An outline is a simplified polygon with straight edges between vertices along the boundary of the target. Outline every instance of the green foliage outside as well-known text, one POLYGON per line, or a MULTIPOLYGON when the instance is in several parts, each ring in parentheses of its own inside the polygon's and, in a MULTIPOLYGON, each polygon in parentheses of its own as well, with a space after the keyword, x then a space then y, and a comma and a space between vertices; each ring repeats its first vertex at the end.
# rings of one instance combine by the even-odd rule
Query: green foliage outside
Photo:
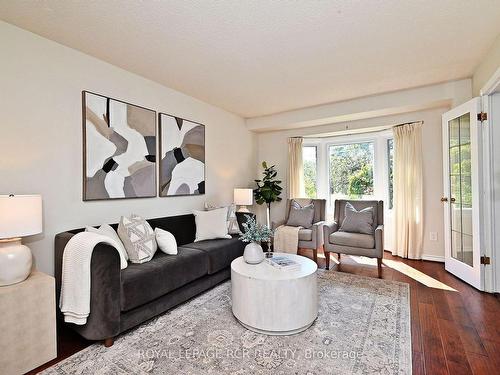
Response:
POLYGON ((349 178, 349 182, 348 186, 349 196, 353 198, 360 198, 368 191, 373 191, 373 173, 371 165, 366 164, 361 166, 359 170, 353 172, 353 173, 349 178))
POLYGON ((463 145, 457 145, 450 148, 450 180, 451 194, 457 204, 461 204, 465 207, 471 207, 472 205, 471 167, 471 161, 470 144, 465 144, 463 145))
POLYGON ((346 196, 352 199, 356 199, 360 198, 364 195, 373 195, 373 143, 360 143, 330 146, 330 168, 329 172, 330 184, 330 194, 338 194, 346 196))
POLYGON ((317 197, 317 193, 316 180, 317 179, 316 172, 316 162, 309 160, 304 160, 304 176, 305 192, 307 197, 313 199, 317 197))

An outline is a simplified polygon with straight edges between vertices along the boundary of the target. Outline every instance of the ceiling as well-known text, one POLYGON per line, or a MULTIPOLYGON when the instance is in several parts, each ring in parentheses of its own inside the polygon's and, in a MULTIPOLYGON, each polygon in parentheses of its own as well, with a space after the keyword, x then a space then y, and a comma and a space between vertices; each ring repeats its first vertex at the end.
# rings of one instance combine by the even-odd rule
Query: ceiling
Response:
POLYGON ((441 82, 470 76, 500 32, 500 0, 453 0, 305 1, 238 0, 232 1, 179 0, 165 1, 64 1, 60 0, 30 1, 0 0, 0 18, 8 22, 235 113, 247 118, 352 98, 441 82))

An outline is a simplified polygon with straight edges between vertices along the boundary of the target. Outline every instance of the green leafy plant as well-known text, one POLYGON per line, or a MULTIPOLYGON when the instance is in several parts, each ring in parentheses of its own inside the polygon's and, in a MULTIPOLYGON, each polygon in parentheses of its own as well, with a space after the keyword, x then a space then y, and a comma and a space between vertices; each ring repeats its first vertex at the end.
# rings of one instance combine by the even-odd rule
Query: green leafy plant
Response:
POLYGON ((373 185, 373 173, 371 165, 365 164, 358 170, 353 173, 349 178, 349 196, 353 198, 361 198, 366 191, 370 191, 370 189, 373 185))
POLYGON ((245 215, 246 221, 242 225, 244 229, 243 234, 239 238, 244 242, 257 242, 255 243, 268 242, 272 234, 272 232, 269 228, 264 225, 257 223, 256 218, 249 215, 245 215))
POLYGON ((282 199, 280 196, 283 188, 279 185, 283 182, 280 180, 276 179, 277 173, 274 165, 269 167, 264 160, 262 163, 263 173, 263 179, 255 180, 257 187, 254 191, 254 195, 256 203, 260 205, 265 204, 267 205, 267 218, 269 228, 269 223, 270 211, 271 203, 281 201, 282 199))

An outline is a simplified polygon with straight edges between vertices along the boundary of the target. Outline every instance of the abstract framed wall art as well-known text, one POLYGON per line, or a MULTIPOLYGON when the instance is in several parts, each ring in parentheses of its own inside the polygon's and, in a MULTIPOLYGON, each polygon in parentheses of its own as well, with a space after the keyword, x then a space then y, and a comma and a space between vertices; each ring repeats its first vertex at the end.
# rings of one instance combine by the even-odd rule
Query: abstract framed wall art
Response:
POLYGON ((205 126, 199 123, 162 113, 159 113, 159 120, 160 157, 159 164, 159 197, 178 196, 200 195, 205 193, 205 126))
POLYGON ((156 112, 152 110, 83 90, 82 94, 83 122, 83 201, 132 198, 156 197, 156 112))

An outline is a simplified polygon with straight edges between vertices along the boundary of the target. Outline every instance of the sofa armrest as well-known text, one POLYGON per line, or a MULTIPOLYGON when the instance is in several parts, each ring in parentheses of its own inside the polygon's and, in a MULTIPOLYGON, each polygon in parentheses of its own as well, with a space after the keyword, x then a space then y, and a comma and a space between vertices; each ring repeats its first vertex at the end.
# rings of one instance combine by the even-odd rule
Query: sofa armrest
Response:
POLYGON ((378 258, 383 258, 383 254, 384 250, 383 241, 384 225, 378 225, 376 229, 375 230, 375 250, 376 248, 378 254, 378 258))
POLYGON ((272 220, 271 226, 271 230, 274 231, 280 226, 285 224, 286 222, 283 218, 283 220, 275 221, 277 222, 273 221, 272 220))
MULTIPOLYGON (((87 319, 87 323, 82 326, 71 324, 71 327, 88 340, 100 340, 113 337, 119 334, 120 330, 121 298, 121 281, 120 258, 118 252, 114 248, 107 244, 99 243, 94 248, 91 259, 91 281, 90 314, 87 319)), ((60 293, 60 277, 62 269, 62 256, 67 243, 73 234, 66 232, 56 235, 55 243, 56 267, 55 274, 59 276, 57 294, 58 297, 60 293)), ((60 312, 58 316, 63 316, 60 312)))

